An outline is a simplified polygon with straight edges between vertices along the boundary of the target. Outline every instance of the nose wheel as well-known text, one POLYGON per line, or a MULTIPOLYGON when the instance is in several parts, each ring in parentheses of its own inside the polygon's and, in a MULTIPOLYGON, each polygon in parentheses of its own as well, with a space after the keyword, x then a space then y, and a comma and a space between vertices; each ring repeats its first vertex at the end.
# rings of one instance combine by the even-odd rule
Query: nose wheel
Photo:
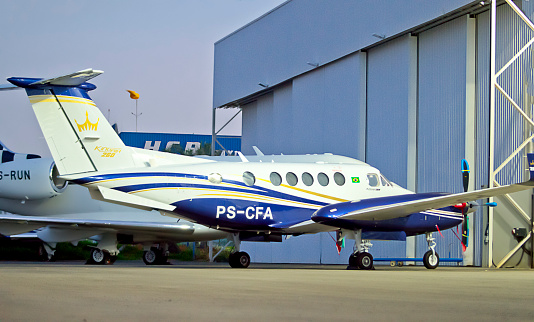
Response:
POLYGON ((348 269, 354 269, 369 270, 374 269, 373 261, 373 257, 368 251, 372 245, 368 240, 361 240, 361 230, 354 231, 355 242, 354 249, 354 253, 349 256, 349 264, 348 269))
POLYGON ((430 233, 426 233, 426 239, 430 250, 425 253, 423 257, 423 262, 424 266, 428 269, 434 269, 438 267, 439 265, 439 258, 438 254, 435 250, 436 243, 435 242, 435 238, 433 238, 432 232, 428 232, 430 233))

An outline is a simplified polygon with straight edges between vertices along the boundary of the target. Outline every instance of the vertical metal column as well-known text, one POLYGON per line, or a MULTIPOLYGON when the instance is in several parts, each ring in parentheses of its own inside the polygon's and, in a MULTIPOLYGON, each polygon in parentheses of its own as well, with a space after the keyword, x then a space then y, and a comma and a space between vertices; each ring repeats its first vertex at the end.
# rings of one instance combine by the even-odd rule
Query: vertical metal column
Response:
MULTIPOLYGON (((410 57, 408 95, 408 131, 407 174, 407 189, 416 192, 417 190, 417 122, 418 100, 418 37, 409 35, 410 57)), ((406 258, 416 258, 416 236, 406 237, 406 258)), ((406 265, 415 265, 415 262, 407 262, 406 265)))
MULTIPOLYGON (((465 79, 466 83, 465 96, 465 148, 464 157, 469 163, 471 168, 471 172, 475 174, 476 159, 475 161, 476 151, 476 84, 476 18, 466 17, 466 70, 465 79)), ((475 264, 474 259, 474 247, 473 234, 471 233, 468 238, 467 248, 463 255, 463 264, 466 266, 475 264)), ((468 190, 473 191, 475 185, 474 180, 470 180, 468 190)), ((473 220, 469 220, 469 231, 473 232, 473 220)), ((470 218, 474 215, 468 215, 470 218)))
MULTIPOLYGON (((494 163, 495 151, 494 152, 495 144, 495 87, 496 81, 495 70, 496 42, 496 0, 492 0, 490 12, 491 19, 490 26, 491 31, 490 32, 490 107, 489 120, 490 124, 489 135, 489 186, 490 188, 494 187, 495 175, 494 169, 495 169, 494 163)), ((489 240, 488 247, 488 267, 493 267, 493 208, 489 208, 488 213, 488 236, 489 240)), ((494 197, 490 197, 488 202, 493 202, 494 197)))

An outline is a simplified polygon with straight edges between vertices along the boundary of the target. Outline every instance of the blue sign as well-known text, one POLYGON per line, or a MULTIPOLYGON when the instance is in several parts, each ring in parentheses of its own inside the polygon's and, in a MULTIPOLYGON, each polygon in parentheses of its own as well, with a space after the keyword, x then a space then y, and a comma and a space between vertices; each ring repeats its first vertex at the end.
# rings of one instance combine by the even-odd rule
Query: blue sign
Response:
MULTIPOLYGON (((184 134, 156 133, 132 132, 121 132, 119 135, 123 142, 128 146, 152 150, 172 152, 189 152, 193 154, 199 149, 207 143, 211 144, 212 139, 212 135, 184 134)), ((234 155, 236 152, 241 150, 241 136, 217 136, 217 140, 218 142, 215 147, 216 150, 226 150, 228 155, 234 155)))

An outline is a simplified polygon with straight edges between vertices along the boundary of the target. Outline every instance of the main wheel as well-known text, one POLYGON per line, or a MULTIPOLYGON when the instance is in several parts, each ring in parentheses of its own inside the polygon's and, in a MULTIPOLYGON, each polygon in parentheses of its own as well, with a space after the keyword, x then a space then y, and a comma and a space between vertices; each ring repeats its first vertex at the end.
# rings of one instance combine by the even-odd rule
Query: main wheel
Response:
POLYGON ((366 252, 359 253, 356 259, 358 269, 359 268, 363 270, 369 270, 373 268, 373 258, 371 254, 366 252))
POLYGON ((435 269, 439 264, 439 257, 436 251, 435 254, 431 249, 424 254, 423 259, 424 266, 428 269, 435 269))
POLYGON ((146 265, 156 265, 158 262, 159 258, 157 251, 153 249, 151 249, 149 250, 144 252, 143 255, 143 260, 146 265))
POLYGON ((354 253, 349 256, 349 267, 353 267, 358 268, 357 258, 360 253, 358 252, 354 253))
POLYGON ((90 257, 86 263, 89 264, 104 265, 111 264, 111 257, 108 252, 105 251, 98 248, 92 248, 90 253, 90 257))
POLYGON ((231 253, 229 257, 229 263, 232 268, 247 268, 250 264, 250 256, 245 252, 234 252, 236 253, 231 253))

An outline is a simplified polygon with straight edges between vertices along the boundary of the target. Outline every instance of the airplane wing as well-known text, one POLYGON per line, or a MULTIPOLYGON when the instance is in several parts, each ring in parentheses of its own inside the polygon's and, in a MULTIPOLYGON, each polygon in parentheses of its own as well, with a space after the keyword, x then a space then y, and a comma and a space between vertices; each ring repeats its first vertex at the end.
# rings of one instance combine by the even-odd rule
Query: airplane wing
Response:
POLYGON ((193 235, 195 229, 193 225, 181 223, 142 222, 130 221, 115 221, 82 219, 70 219, 32 216, 8 215, 0 215, 0 234, 5 235, 12 235, 30 231, 47 226, 52 226, 60 228, 79 230, 87 229, 93 231, 93 235, 111 230, 115 230, 121 233, 133 233, 137 232, 146 233, 161 234, 161 233, 185 236, 193 235))
POLYGON ((326 206, 315 212, 311 217, 314 222, 326 224, 330 220, 337 219, 367 221, 378 221, 404 217, 414 213, 440 208, 471 201, 495 196, 507 194, 534 188, 534 181, 532 180, 521 183, 463 193, 453 194, 415 194, 409 195, 411 200, 407 201, 397 197, 386 197, 381 198, 339 203, 326 206), (401 201, 395 201, 396 198, 401 201))

